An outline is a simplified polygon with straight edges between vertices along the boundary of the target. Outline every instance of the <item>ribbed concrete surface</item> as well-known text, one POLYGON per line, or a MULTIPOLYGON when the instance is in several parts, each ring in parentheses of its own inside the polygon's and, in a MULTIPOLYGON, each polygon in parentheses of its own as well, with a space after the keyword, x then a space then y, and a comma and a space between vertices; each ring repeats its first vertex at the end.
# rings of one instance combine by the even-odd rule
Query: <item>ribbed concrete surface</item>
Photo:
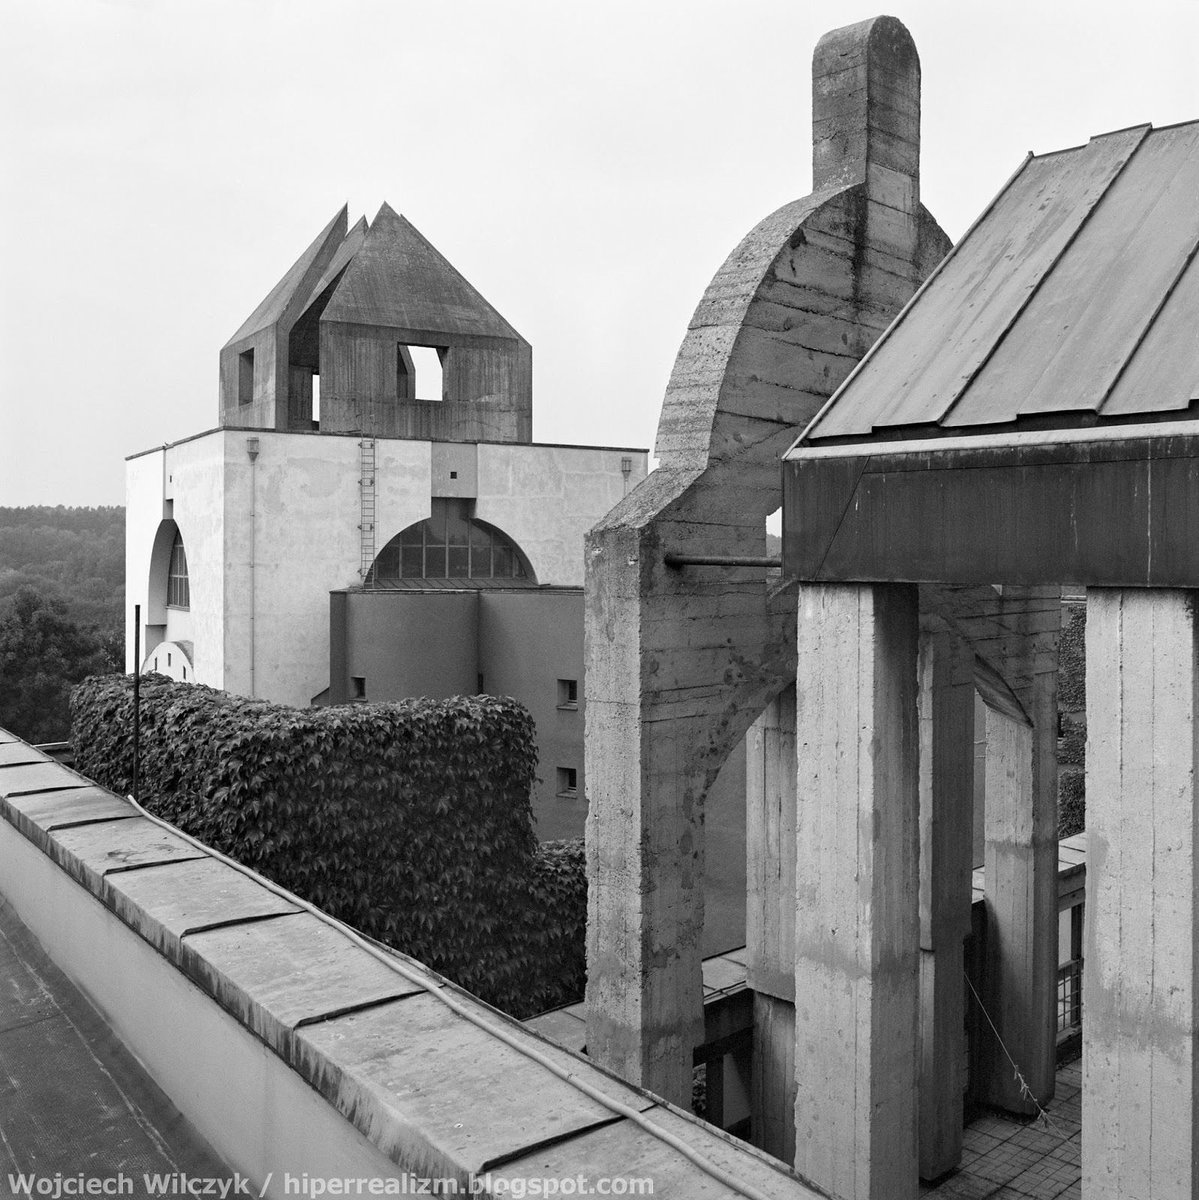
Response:
POLYGON ((197 1134, 108 1027, 107 1023, 48 957, 5 899, 0 895, 0 1197, 14 1194, 13 1173, 95 1179, 131 1178, 134 1195, 148 1195, 142 1176, 185 1172, 188 1176, 228 1179, 234 1175, 197 1134))

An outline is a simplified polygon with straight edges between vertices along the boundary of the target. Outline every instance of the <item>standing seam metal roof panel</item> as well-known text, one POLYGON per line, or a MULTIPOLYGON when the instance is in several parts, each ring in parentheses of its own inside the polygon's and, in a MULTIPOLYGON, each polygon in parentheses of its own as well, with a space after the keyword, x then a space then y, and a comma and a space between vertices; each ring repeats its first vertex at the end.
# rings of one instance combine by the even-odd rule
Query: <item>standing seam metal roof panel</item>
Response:
POLYGON ((1199 392, 1199 341, 1195 317, 1199 295, 1199 121, 1159 130, 1144 126, 1096 137, 1087 146, 1038 157, 1031 156, 803 436, 805 441, 837 437, 868 437, 875 431, 940 425, 946 433, 1056 413, 1109 416, 1144 415, 1185 409, 1199 392))

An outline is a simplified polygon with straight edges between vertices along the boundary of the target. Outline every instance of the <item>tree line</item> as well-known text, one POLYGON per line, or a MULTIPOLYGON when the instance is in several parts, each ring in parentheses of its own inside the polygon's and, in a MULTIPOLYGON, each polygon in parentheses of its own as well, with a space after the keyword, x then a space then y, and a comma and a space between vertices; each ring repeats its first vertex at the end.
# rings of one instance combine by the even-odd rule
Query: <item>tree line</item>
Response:
POLYGON ((0 726, 34 743, 65 740, 70 732, 69 697, 72 686, 87 675, 124 670, 124 508, 119 506, 84 507, 32 506, 0 508, 0 726))

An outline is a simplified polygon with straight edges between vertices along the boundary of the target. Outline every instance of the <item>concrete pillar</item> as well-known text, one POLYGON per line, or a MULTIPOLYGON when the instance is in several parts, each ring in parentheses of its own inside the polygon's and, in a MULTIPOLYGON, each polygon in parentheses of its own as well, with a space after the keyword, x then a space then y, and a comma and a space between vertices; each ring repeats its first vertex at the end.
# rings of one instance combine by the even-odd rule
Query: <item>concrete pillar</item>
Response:
POLYGON ((749 985, 757 992, 792 1001, 794 994, 796 765, 796 687, 790 686, 766 707, 747 735, 746 812, 747 846, 747 901, 746 924, 749 985))
POLYGON ((800 585, 798 597, 795 1036, 796 1104, 796 1170, 831 1195, 848 1200, 915 1197, 917 1192, 918 866, 917 592, 911 585, 800 585))
POLYGON ((795 1150, 795 1041, 794 1022, 795 950, 796 688, 792 685, 771 702, 747 734, 746 777, 747 877, 748 889, 746 919, 748 982, 754 993, 754 1024, 751 1106, 753 1140, 758 1147, 785 1161, 793 1161, 795 1150))
POLYGON ((1084 968, 1083 1190, 1090 1200, 1130 1197, 1163 1200, 1199 1195, 1196 1032, 1199 1015, 1195 938, 1196 890, 1196 650, 1195 591, 1092 589, 1087 596, 1087 724, 1086 779, 1088 847, 1084 968))
POLYGON ((970 933, 973 805, 974 654, 962 639, 930 622, 922 623, 919 666, 920 775, 920 1039, 919 1116, 919 1173, 922 1179, 936 1179, 959 1165, 962 1149, 964 1026, 963 940, 970 933))
POLYGON ((1042 1106, 1052 1097, 1055 1058, 1056 930, 1056 802, 1034 786, 1034 727, 988 706, 986 718, 985 815, 985 881, 987 922, 986 975, 982 999, 999 1038, 986 1025, 984 1062, 988 1065, 979 1092, 985 1101, 1015 1113, 1032 1114, 1037 1110, 1024 1085, 1042 1106), (1016 1079, 1012 1061, 1018 1066, 1022 1079, 1016 1079))

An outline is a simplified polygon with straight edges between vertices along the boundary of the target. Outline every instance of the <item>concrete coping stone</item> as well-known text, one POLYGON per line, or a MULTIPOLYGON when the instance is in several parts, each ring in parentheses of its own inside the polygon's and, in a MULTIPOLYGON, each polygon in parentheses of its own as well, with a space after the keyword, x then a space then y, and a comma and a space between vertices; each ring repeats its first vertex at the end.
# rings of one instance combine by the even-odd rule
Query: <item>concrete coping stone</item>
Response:
MULTIPOLYGON (((655 1193, 735 1197, 740 1191, 709 1176, 679 1151, 583 1091, 579 1081, 681 1137, 733 1177, 753 1182, 761 1193, 781 1197, 818 1195, 777 1161, 682 1112, 469 995, 412 958, 379 946, 409 977, 391 970, 343 932, 184 839, 140 815, 132 804, 43 755, 28 763, 18 748, 15 762, 0 767, 0 816, 291 1067, 404 1172, 469 1181, 470 1173, 578 1175, 582 1166, 591 1178, 653 1174, 655 1193), (564 1079, 517 1047, 530 1049, 568 1075, 564 1079), (437 1000, 441 991, 483 1024, 437 1000)), ((0 746, 20 746, 20 740, 0 729, 0 746)))
POLYGON ((48 761, 53 761, 51 756, 23 742, 9 741, 11 742, 0 742, 0 767, 23 765, 48 761))

